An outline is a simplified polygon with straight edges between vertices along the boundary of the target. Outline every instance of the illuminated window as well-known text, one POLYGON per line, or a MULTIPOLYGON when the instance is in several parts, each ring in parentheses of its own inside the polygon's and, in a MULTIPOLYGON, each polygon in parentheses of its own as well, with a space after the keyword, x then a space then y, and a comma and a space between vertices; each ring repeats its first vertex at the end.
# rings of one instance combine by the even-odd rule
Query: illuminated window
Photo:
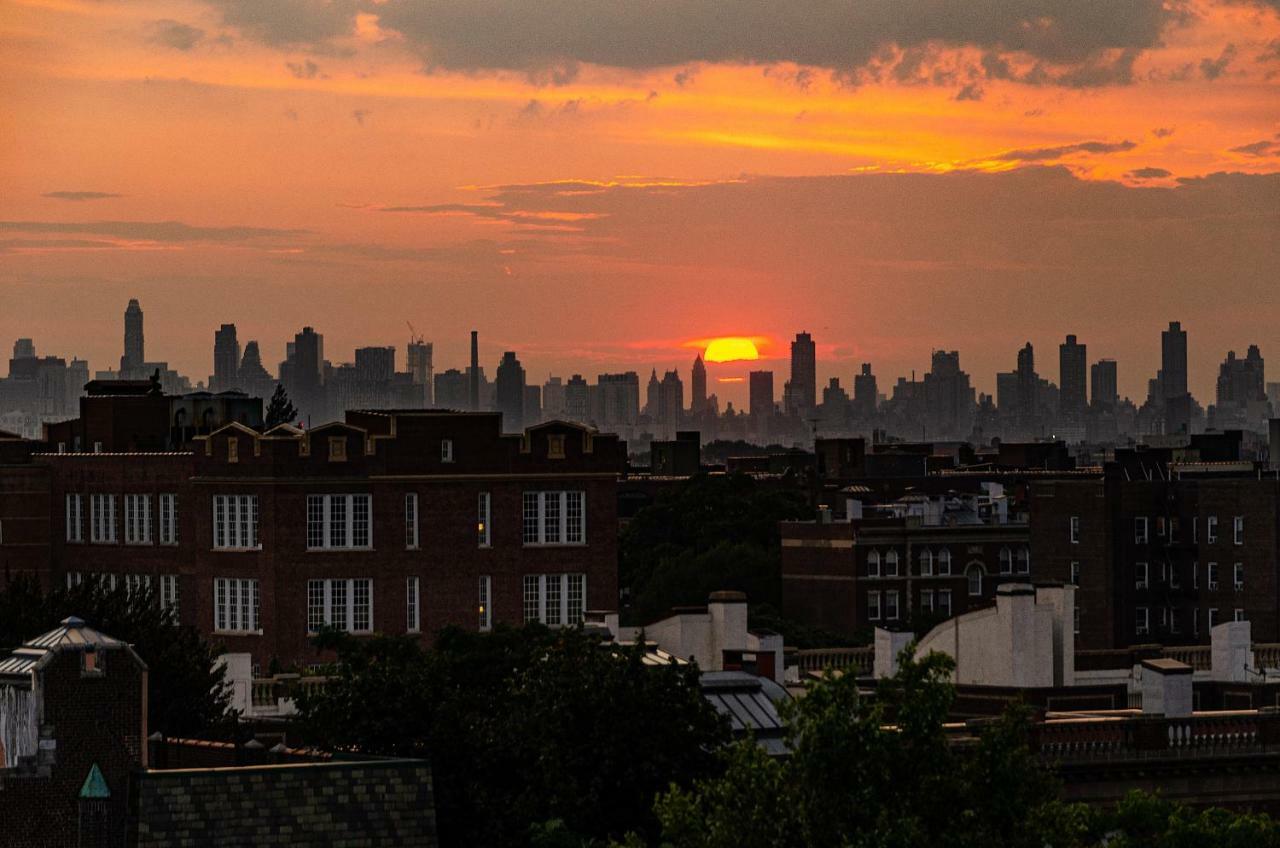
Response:
POLYGON ((491 544, 491 496, 489 492, 480 492, 478 500, 478 521, 477 526, 479 547, 488 548, 491 544))
POLYGON ((479 578, 479 603, 478 607, 479 619, 479 630, 483 632, 490 630, 492 626, 491 605, 491 576, 482 574, 479 578))

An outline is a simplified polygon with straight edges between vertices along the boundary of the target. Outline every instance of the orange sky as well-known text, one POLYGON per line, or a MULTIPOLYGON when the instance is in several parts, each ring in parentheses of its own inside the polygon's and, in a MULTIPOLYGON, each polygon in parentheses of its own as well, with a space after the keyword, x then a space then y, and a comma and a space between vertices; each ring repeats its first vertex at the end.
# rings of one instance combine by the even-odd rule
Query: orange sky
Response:
MULTIPOLYGON (((532 378, 559 373, 689 366, 688 340, 733 334, 761 339, 765 366, 781 368, 790 335, 808 329, 819 343, 820 377, 839 376, 848 388, 860 361, 872 362, 884 388, 899 374, 926 370, 931 348, 958 348, 979 390, 989 390, 1026 339, 1036 344, 1042 373, 1056 380, 1056 344, 1070 331, 1090 345, 1090 356, 1119 358, 1122 391, 1140 398, 1158 360, 1159 329, 1176 318, 1190 331, 1193 391, 1208 401, 1218 361, 1253 342, 1280 358, 1280 251, 1280 16, 1274 2, 975 0, 939 16, 934 0, 763 0, 743 19, 723 0, 452 0, 131 0, 0 0, 0 344, 32 334, 40 352, 87 357, 96 369, 119 359, 122 308, 135 295, 146 310, 148 352, 201 380, 210 372, 213 329, 234 321, 274 371, 286 339, 305 323, 325 334, 328 357, 345 361, 356 344, 404 344, 407 320, 436 344, 438 367, 463 364, 469 328, 480 329, 485 367, 514 347, 532 378)), ((726 381, 719 394, 740 403, 746 388, 726 381)), ((712 381, 746 369, 718 365, 712 381)))

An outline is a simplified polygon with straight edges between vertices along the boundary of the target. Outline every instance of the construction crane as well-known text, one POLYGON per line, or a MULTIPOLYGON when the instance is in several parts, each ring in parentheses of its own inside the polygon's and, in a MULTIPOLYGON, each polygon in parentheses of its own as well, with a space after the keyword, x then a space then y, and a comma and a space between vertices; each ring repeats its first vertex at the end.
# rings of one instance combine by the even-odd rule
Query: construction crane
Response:
POLYGON ((410 344, 419 344, 425 341, 424 337, 416 333, 412 324, 406 320, 406 324, 410 333, 410 344))

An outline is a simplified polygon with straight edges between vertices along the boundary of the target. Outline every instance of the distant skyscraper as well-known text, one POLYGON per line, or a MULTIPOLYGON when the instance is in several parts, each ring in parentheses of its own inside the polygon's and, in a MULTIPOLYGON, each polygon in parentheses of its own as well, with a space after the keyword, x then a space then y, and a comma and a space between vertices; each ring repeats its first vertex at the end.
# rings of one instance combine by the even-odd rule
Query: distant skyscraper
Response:
POLYGON ((707 394, 707 371, 701 355, 697 355, 691 370, 691 387, 690 412, 695 415, 702 414, 706 410, 707 394))
POLYGON ((597 384, 600 397, 600 427, 630 427, 637 423, 639 412, 639 381, 637 372, 631 371, 618 374, 598 374, 597 384))
POLYGON ((239 388, 238 377, 241 355, 240 345, 237 338, 237 329, 235 324, 222 324, 220 329, 215 332, 213 362, 214 368, 210 388, 215 393, 239 388))
POLYGON ((660 415, 661 397, 661 385, 656 373, 656 369, 653 369, 649 380, 646 387, 646 399, 644 411, 652 420, 656 421, 660 415))
POLYGON ((123 376, 128 376, 142 368, 145 362, 144 343, 143 314, 137 299, 130 299, 124 317, 124 351, 121 361, 120 370, 123 376))
POLYGON ((1170 322, 1168 330, 1162 332, 1162 358, 1161 379, 1165 399, 1177 398, 1187 394, 1187 358, 1188 354, 1187 335, 1181 328, 1180 322, 1170 322))
POLYGON ((793 408, 787 411, 804 414, 816 406, 817 396, 816 369, 816 346, 808 332, 798 333, 791 345, 791 377, 789 382, 790 392, 789 398, 793 408))
POLYGON ((433 363, 433 347, 432 343, 419 340, 410 340, 407 349, 407 363, 413 384, 420 387, 421 400, 424 407, 430 407, 432 403, 433 363))
POLYGON ((923 389, 928 438, 955 440, 967 438, 971 432, 975 395, 968 374, 960 369, 959 351, 933 351, 930 371, 923 378, 923 389))
POLYGON ((252 397, 259 397, 265 400, 269 399, 274 390, 275 381, 262 364, 258 342, 251 340, 245 344, 243 355, 238 368, 238 377, 240 388, 252 397))
POLYGON ((1266 400, 1266 389, 1264 361, 1257 345, 1250 345, 1245 359, 1237 359, 1234 351, 1230 351, 1220 367, 1216 390, 1216 401, 1219 405, 1226 404, 1236 404, 1243 405, 1253 402, 1262 402, 1266 400))
POLYGON ((1118 393, 1117 368, 1116 361, 1111 359, 1102 359, 1091 366, 1091 395, 1093 405, 1100 409, 1114 409, 1119 402, 1118 393))
POLYGON ((359 348, 355 350, 355 363, 358 379, 369 382, 377 382, 390 381, 395 373, 395 347, 376 346, 359 348))
POLYGON ((677 371, 673 370, 665 373, 660 385, 660 399, 658 420, 663 438, 671 438, 679 427, 681 423, 684 409, 683 383, 679 377, 677 371))
POLYGON ((774 376, 773 371, 750 371, 749 378, 749 412, 751 416, 760 418, 772 415, 775 409, 774 376))
POLYGON ((542 387, 542 408, 544 417, 548 420, 558 420, 566 417, 566 401, 565 394, 566 388, 561 377, 549 377, 542 387))
POLYGON ((541 387, 535 384, 531 385, 527 384, 524 389, 523 422, 526 427, 535 425, 542 422, 541 387))
POLYGON ((506 351, 498 365, 495 377, 496 407, 501 414, 503 431, 510 433, 519 433, 523 431, 523 414, 525 398, 525 372, 514 351, 506 351))
MULTIPOLYGON (((323 390, 324 364, 323 336, 308 326, 295 335, 289 369, 292 385, 285 386, 299 413, 299 418, 304 421, 313 418, 319 419, 327 412, 323 390)), ((313 422, 319 424, 320 420, 313 422)))
POLYGON ((472 330, 471 335, 471 364, 468 372, 469 382, 469 402, 471 411, 478 411, 480 407, 480 376, 478 342, 478 331, 472 330))
POLYGON ((434 403, 437 408, 461 411, 468 409, 470 395, 469 380, 468 376, 458 369, 449 369, 434 375, 433 384, 434 403))
POLYGON ((13 359, 24 359, 35 358, 36 354, 33 340, 29 338, 20 338, 15 341, 13 349, 13 359))
POLYGON ((588 423, 590 418, 590 396, 588 382, 579 374, 573 374, 565 387, 565 416, 568 420, 579 423, 588 423))
POLYGON ((855 376, 854 383, 854 414, 861 419, 867 419, 874 415, 876 408, 878 396, 878 391, 876 378, 872 373, 872 367, 870 363, 862 363, 861 368, 861 373, 855 376))
POLYGON ((1076 335, 1067 335, 1060 347, 1059 414, 1072 422, 1078 422, 1083 418, 1087 403, 1086 391, 1087 369, 1087 345, 1077 343, 1076 335))

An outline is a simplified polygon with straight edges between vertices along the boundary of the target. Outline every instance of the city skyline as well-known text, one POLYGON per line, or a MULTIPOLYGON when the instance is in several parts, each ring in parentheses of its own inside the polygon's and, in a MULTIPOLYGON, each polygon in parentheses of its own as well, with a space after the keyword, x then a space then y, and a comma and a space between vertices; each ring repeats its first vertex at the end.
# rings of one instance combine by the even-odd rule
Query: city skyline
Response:
POLYGON ((322 326, 335 350, 400 341, 406 316, 438 341, 440 361, 465 361, 465 332, 482 324, 488 367, 514 348, 538 375, 593 358, 601 371, 682 364, 687 341, 733 335, 771 338, 774 358, 798 327, 818 339, 819 385, 831 372, 849 380, 864 360, 891 374, 926 369, 931 349, 960 350, 980 389, 1006 364, 1012 334, 1046 352, 1073 332, 1097 354, 1121 360, 1120 393, 1136 398, 1159 349, 1134 319, 1184 320, 1193 331, 1190 383, 1198 397, 1212 391, 1219 357, 1252 341, 1269 347, 1280 312, 1273 288, 1280 264, 1273 215, 1280 184, 1275 104, 1280 14, 1266 2, 1198 0, 1176 10, 1150 0, 1111 10, 1014 2, 942 20, 908 2, 900 22, 817 0, 806 16, 767 3, 756 16, 708 18, 704 2, 662 6, 618 41, 598 38, 611 22, 568 1, 521 25, 519 9, 495 1, 492 18, 545 35, 491 53, 464 45, 506 43, 463 3, 444 32, 434 32, 412 5, 294 3, 276 14, 233 0, 151 0, 123 6, 72 1, 57 4, 14 2, 0 25, 0 75, 14 130, 0 145, 0 279, 7 294, 0 335, 34 335, 44 347, 104 361, 116 317, 87 307, 138 298, 151 305, 154 347, 183 372, 205 375, 206 335, 184 327, 194 313, 234 323, 278 362, 279 327, 322 326))

